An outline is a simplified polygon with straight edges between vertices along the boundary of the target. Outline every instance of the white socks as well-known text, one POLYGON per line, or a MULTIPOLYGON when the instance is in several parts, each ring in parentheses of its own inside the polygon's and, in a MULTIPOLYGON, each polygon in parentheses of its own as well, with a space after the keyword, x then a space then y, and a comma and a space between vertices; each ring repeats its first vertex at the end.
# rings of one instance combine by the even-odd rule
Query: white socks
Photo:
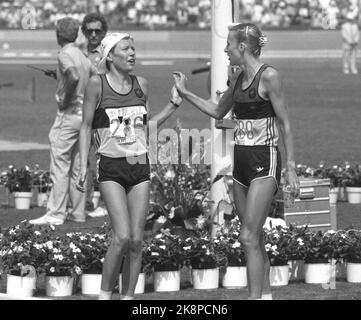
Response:
POLYGON ((134 300, 134 297, 128 296, 120 295, 120 300, 134 300))
POLYGON ((100 290, 100 292, 98 300, 111 300, 112 292, 113 291, 106 291, 100 290))

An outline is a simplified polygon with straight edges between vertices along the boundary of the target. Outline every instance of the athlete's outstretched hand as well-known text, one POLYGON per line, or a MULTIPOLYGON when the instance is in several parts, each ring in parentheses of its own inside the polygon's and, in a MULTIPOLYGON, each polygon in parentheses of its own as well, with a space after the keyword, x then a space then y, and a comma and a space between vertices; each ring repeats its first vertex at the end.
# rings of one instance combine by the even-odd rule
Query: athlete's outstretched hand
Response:
POLYGON ((173 72, 173 76, 175 84, 175 86, 177 89, 181 97, 187 90, 186 85, 186 83, 187 77, 181 72, 177 71, 175 72, 173 72))
POLYGON ((181 104, 183 99, 182 98, 179 94, 177 89, 174 85, 171 90, 171 101, 172 101, 178 105, 180 105, 181 104))
POLYGON ((285 175, 287 185, 290 185, 291 189, 291 192, 296 198, 299 194, 300 184, 299 179, 294 168, 289 168, 286 172, 286 177, 285 175))

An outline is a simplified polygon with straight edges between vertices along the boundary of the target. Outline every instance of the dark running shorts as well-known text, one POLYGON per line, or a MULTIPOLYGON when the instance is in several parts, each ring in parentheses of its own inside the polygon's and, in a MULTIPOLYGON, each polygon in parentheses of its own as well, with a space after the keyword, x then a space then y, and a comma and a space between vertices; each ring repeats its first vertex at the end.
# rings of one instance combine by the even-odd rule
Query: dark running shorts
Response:
POLYGON ((269 177, 273 177, 275 179, 277 190, 279 186, 281 174, 281 158, 280 153, 277 147, 263 146, 245 146, 235 145, 234 154, 234 160, 233 179, 240 184, 248 188, 252 181, 269 177))
POLYGON ((131 187, 146 181, 150 181, 150 168, 148 155, 146 154, 140 156, 134 157, 112 158, 101 155, 97 165, 98 173, 97 171, 98 182, 112 181, 119 184, 128 192, 131 187))

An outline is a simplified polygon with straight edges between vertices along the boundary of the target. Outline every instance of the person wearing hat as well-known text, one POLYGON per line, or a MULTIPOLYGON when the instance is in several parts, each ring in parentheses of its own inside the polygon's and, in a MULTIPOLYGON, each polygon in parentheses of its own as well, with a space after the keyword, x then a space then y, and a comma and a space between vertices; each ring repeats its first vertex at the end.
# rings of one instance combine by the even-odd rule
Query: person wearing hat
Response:
POLYGON ((77 222, 85 222, 86 218, 85 211, 85 196, 75 188, 79 172, 79 166, 80 162, 79 153, 79 132, 82 121, 82 108, 85 88, 92 74, 97 73, 91 63, 84 55, 80 49, 76 46, 75 42, 78 36, 79 22, 72 18, 64 18, 57 21, 56 29, 57 41, 61 48, 58 54, 57 87, 55 96, 58 106, 57 116, 49 133, 50 149, 50 173, 53 186, 47 204, 47 212, 38 219, 30 220, 29 223, 39 225, 44 224, 61 225, 67 220, 77 222), (71 211, 67 213, 67 205, 69 197, 72 205, 71 211))
POLYGON ((84 192, 84 183, 86 176, 87 160, 92 129, 95 129, 95 143, 99 157, 97 168, 97 175, 100 191, 108 211, 112 228, 112 239, 104 260, 100 296, 101 300, 110 299, 116 281, 118 277, 123 257, 125 258, 122 273, 122 288, 121 299, 133 299, 136 284, 141 267, 143 234, 149 204, 150 182, 150 168, 148 154, 148 136, 147 129, 152 121, 158 127, 176 110, 182 100, 179 96, 174 86, 171 91, 171 99, 161 112, 150 118, 148 84, 146 79, 132 74, 136 60, 136 53, 133 39, 129 34, 121 33, 109 33, 102 41, 103 52, 98 69, 100 74, 90 78, 85 94, 84 109, 84 115, 80 133, 80 155, 81 161, 79 179, 76 187, 84 192))

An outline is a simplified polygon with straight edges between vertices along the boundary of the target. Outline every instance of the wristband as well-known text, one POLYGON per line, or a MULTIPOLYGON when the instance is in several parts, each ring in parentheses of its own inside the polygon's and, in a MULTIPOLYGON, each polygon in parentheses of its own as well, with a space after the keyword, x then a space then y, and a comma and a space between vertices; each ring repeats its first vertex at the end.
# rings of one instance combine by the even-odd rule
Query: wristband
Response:
POLYGON ((171 100, 170 99, 170 103, 176 107, 177 108, 179 108, 180 105, 176 103, 171 100))

